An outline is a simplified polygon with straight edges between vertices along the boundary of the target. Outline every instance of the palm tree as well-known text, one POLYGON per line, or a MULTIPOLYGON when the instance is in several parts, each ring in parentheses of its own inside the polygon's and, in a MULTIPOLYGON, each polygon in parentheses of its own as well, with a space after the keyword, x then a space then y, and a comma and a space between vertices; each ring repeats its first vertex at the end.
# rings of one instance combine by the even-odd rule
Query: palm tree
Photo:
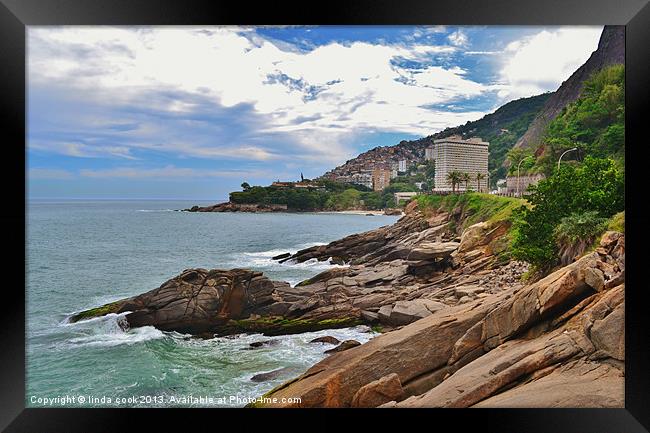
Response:
POLYGON ((447 174, 446 179, 446 180, 452 184, 452 193, 455 193, 455 189, 456 185, 460 182, 460 173, 456 171, 452 171, 447 174))
POLYGON ((460 178, 464 183, 465 181, 466 191, 465 189, 466 193, 469 189, 469 183, 472 179, 472 177, 469 173, 465 172, 463 173, 461 173, 460 178))
POLYGON ((477 173, 476 176, 477 184, 479 193, 481 190, 481 179, 482 181, 485 177, 485 175, 481 173, 477 173))

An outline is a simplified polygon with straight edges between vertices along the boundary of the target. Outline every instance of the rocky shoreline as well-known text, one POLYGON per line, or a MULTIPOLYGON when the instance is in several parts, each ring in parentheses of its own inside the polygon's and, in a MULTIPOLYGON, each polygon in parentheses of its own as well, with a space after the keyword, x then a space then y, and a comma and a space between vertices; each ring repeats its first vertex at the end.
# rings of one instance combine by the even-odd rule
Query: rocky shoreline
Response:
POLYGON ((384 334, 363 345, 348 343, 299 377, 267 393, 266 397, 301 397, 301 407, 373 407, 382 405, 403 407, 532 406, 586 406, 623 407, 624 365, 624 234, 608 231, 597 250, 535 282, 527 284, 520 281, 528 266, 508 259, 506 252, 509 223, 507 219, 481 222, 465 227, 469 216, 465 210, 422 212, 414 202, 407 207, 406 214, 394 224, 274 258, 288 265, 314 259, 345 265, 321 273, 292 287, 286 282, 272 281, 260 273, 245 269, 219 270, 189 269, 150 292, 75 314, 71 322, 112 313, 124 313, 129 327, 150 325, 162 330, 183 332, 206 337, 241 333, 288 334, 365 324, 381 327, 384 334), (564 383, 561 391, 552 385, 564 383))
MULTIPOLYGON (((193 206, 190 208, 182 209, 179 211, 188 212, 235 212, 258 213, 265 213, 278 212, 287 213, 291 212, 293 213, 298 211, 288 209, 287 205, 269 204, 241 204, 229 202, 225 202, 207 206, 193 206)), ((388 208, 380 211, 374 210, 351 209, 336 211, 328 210, 301 211, 304 212, 335 213, 369 215, 367 216, 380 215, 400 216, 404 214, 401 209, 388 208)))

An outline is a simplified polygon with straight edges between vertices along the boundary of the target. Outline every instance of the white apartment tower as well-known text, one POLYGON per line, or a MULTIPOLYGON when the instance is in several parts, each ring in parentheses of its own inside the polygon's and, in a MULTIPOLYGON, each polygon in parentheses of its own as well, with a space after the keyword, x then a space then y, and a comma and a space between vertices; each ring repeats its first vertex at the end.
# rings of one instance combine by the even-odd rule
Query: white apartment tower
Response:
MULTIPOLYGON (((452 184, 447 179, 447 174, 453 171, 470 174, 469 188, 474 191, 479 191, 479 183, 475 177, 480 172, 484 177, 480 181, 480 191, 487 191, 488 173, 488 143, 477 137, 473 137, 466 140, 456 134, 442 139, 434 140, 433 146, 426 150, 426 157, 435 161, 435 186, 434 190, 443 192, 452 191, 452 184)), ((461 181, 456 186, 456 191, 462 191, 466 189, 465 182, 461 181)))

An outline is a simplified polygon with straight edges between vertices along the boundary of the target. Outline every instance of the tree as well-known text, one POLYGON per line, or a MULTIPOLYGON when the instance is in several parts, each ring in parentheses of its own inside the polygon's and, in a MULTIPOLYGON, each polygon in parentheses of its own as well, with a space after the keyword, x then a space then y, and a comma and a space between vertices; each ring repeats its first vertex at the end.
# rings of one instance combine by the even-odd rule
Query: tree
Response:
POLYGON ((456 171, 452 171, 447 174, 446 179, 446 180, 452 184, 452 193, 455 193, 455 189, 457 184, 459 183, 461 178, 461 174, 456 171))
POLYGON ((479 193, 481 190, 481 180, 482 180, 486 177, 485 175, 481 173, 477 173, 476 176, 477 185, 479 193))
POLYGON ((465 184, 466 189, 465 190, 466 192, 469 191, 469 182, 471 181, 472 177, 469 173, 465 172, 464 172, 460 174, 460 180, 461 180, 466 183, 465 184))
POLYGON ((241 184, 241 188, 245 191, 249 191, 251 189, 250 185, 246 182, 244 182, 241 184))
POLYGON ((538 269, 550 268, 558 262, 559 252, 554 237, 555 230, 563 218, 575 213, 596 212, 595 217, 608 218, 624 209, 624 172, 613 159, 606 159, 587 157, 582 164, 576 165, 563 164, 553 175, 541 181, 537 185, 529 187, 530 195, 526 198, 531 206, 523 206, 514 212, 512 253, 515 258, 529 263, 538 269))
POLYGON ((516 173, 517 168, 522 161, 528 157, 529 161, 522 164, 524 172, 533 166, 535 162, 535 158, 529 158, 529 157, 533 156, 530 150, 516 147, 513 147, 507 154, 506 159, 510 162, 510 167, 509 172, 513 174, 516 173))

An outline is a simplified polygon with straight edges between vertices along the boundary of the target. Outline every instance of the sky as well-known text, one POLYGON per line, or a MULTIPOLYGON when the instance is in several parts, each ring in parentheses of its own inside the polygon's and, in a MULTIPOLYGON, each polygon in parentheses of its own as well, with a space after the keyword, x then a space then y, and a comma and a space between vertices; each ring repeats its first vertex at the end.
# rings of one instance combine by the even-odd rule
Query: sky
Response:
POLYGON ((511 100, 556 90, 596 49, 602 27, 311 26, 292 27, 28 27, 27 34, 27 186, 29 199, 159 199, 224 200, 245 181, 252 185, 266 185, 275 180, 314 178, 366 150, 428 135, 484 116, 511 100))

